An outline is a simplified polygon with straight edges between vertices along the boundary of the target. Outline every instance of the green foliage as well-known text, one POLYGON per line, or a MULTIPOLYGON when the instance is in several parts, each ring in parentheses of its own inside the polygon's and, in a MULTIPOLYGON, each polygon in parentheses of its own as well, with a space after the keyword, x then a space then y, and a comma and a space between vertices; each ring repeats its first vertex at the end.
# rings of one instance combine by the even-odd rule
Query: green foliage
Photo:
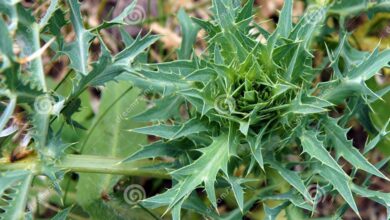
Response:
MULTIPOLYGON (((81 147, 82 153, 90 155, 98 155, 110 157, 120 157, 123 155, 130 154, 137 150, 139 145, 146 143, 146 137, 135 134, 129 135, 125 130, 135 126, 141 126, 141 124, 132 123, 127 119, 144 108, 144 104, 140 102, 135 106, 131 105, 127 100, 136 100, 139 92, 127 85, 127 83, 121 82, 120 84, 112 82, 107 85, 106 91, 103 95, 99 113, 94 123, 82 143, 81 147), (131 111, 126 118, 122 118, 123 113, 131 111), (128 140, 131 140, 131 146, 128 145, 128 140), (121 146, 127 146, 125 149, 121 146)), ((124 219, 127 213, 122 211, 123 207, 119 206, 114 201, 110 202, 102 201, 100 198, 102 192, 111 193, 111 190, 120 179, 121 175, 81 174, 78 186, 78 202, 88 212, 92 218, 99 219, 109 218, 124 219)))
MULTIPOLYGON (((24 215, 34 175, 44 175, 48 178, 60 201, 63 195, 62 181, 65 173, 71 170, 70 166, 78 166, 72 161, 63 168, 67 156, 82 151, 91 155, 100 155, 108 157, 117 157, 134 152, 140 144, 146 142, 146 136, 130 135, 134 140, 132 149, 125 146, 127 136, 123 136, 124 129, 128 129, 137 125, 124 118, 115 118, 128 111, 128 101, 110 102, 113 97, 118 97, 126 90, 122 97, 139 103, 131 111, 138 112, 144 102, 137 99, 138 91, 128 82, 117 83, 115 78, 125 72, 130 71, 138 65, 138 56, 153 43, 157 40, 157 36, 138 37, 132 45, 128 45, 115 57, 106 46, 99 31, 111 27, 127 25, 123 20, 134 8, 136 1, 115 18, 89 30, 84 26, 80 8, 80 3, 76 0, 64 2, 52 0, 45 14, 38 22, 29 10, 25 9, 19 1, 5 1, 0 3, 0 29, 2 36, 0 43, 0 98, 1 102, 0 131, 13 128, 15 115, 24 115, 28 130, 20 131, 24 138, 20 147, 27 151, 34 151, 28 159, 32 164, 13 167, 13 158, 6 149, 16 150, 14 140, 19 141, 19 137, 12 139, 13 132, 2 134, 2 150, 0 182, 0 219, 15 220, 31 218, 31 213, 24 215), (87 140, 80 145, 70 147, 72 143, 62 141, 65 131, 74 130, 80 136, 84 127, 73 119, 84 105, 88 105, 89 100, 84 98, 85 91, 90 87, 105 86, 110 81, 109 88, 102 101, 101 113, 97 116, 97 121, 87 133, 87 140), (54 53, 53 61, 63 55, 69 58, 69 74, 74 76, 70 89, 64 89, 62 83, 66 84, 68 75, 53 89, 49 88, 42 58, 43 53, 54 53), (95 38, 101 46, 101 53, 95 63, 90 61, 90 45, 95 38), (75 40, 69 43, 64 41, 62 34, 64 28, 70 22, 75 34, 75 40), (95 142, 98 138, 106 140, 98 146, 95 142), (13 50, 16 45, 20 52, 13 50), (103 128, 102 121, 107 126, 103 128), (71 22, 67 21, 68 16, 71 22)), ((95 195, 99 195, 105 190, 110 190, 121 176, 84 174, 80 179, 81 188, 89 186, 83 183, 89 179, 102 183, 94 189, 90 188, 85 189, 86 196, 80 199, 80 204, 93 216, 89 204, 95 202, 95 195)), ((70 211, 69 207, 58 214, 53 219, 66 219, 70 211)), ((103 162, 103 165, 114 167, 112 160, 103 162)))
POLYGON ((15 171, 6 172, 1 174, 0 190, 0 194, 2 199, 0 205, 2 212, 0 215, 0 219, 20 219, 24 217, 25 204, 27 200, 29 187, 32 181, 33 176, 32 172, 19 170, 15 171))
MULTIPOLYGON (((312 194, 313 185, 323 196, 341 197, 345 202, 331 217, 341 218, 349 207, 359 216, 359 211, 354 197, 365 197, 386 206, 390 220, 390 194, 372 190, 370 181, 373 176, 390 181, 380 170, 389 160, 374 164, 369 161, 369 154, 389 133, 389 119, 379 117, 371 111, 373 103, 378 103, 390 90, 389 85, 375 92, 368 84, 379 71, 390 66, 390 50, 367 52, 359 51, 351 46, 344 22, 351 16, 365 11, 371 16, 378 12, 388 12, 389 5, 387 0, 353 2, 347 1, 309 5, 304 15, 295 23, 293 17, 293 0, 286 0, 279 16, 279 22, 271 34, 254 22, 254 0, 213 0, 211 10, 213 15, 210 20, 190 18, 182 8, 177 12, 183 39, 175 61, 148 64, 145 51, 158 40, 159 36, 139 34, 134 40, 125 32, 126 18, 136 7, 136 0, 127 6, 119 16, 93 27, 84 24, 79 2, 75 0, 62 1, 52 0, 44 16, 38 20, 18 1, 0 1, 0 110, 1 157, 0 162, 0 219, 8 220, 32 218, 32 213, 25 213, 31 185, 35 185, 35 176, 46 176, 57 196, 56 205, 66 208, 55 215, 53 219, 66 219, 74 210, 93 219, 125 219, 143 216, 158 218, 154 212, 164 215, 169 213, 173 219, 189 218, 198 215, 214 219, 242 219, 258 202, 262 206, 264 219, 277 219, 283 212, 287 219, 306 219, 315 212, 320 199, 312 194), (136 180, 136 176, 148 176, 171 179, 172 187, 144 200, 131 208, 121 192, 126 182, 136 180), (52 83, 46 76, 42 56, 45 52, 53 55, 53 61, 64 55, 69 62, 68 73, 60 83, 52 83), (326 48, 326 54, 320 66, 314 62, 317 41, 330 17, 339 22, 340 29, 326 28, 339 35, 337 45, 320 44, 326 48), (373 136, 367 143, 362 152, 354 146, 347 136, 351 120, 358 120, 373 136), (102 31, 108 28, 119 28, 125 47, 114 55, 107 46, 102 31), (103 88, 98 113, 94 116, 86 91, 91 87, 103 88), (200 29, 205 30, 207 47, 200 56, 195 53, 194 46, 200 29), (22 138, 14 138, 17 115, 23 115, 27 130, 22 131, 22 138), (64 42, 63 30, 70 27, 76 36, 72 42, 64 42), (20 161, 12 154, 21 148, 30 154, 27 159, 20 161), (322 71, 325 67, 333 73, 328 81, 318 82, 322 71), (223 199, 233 209, 226 213, 218 213, 218 207, 223 199), (384 126, 378 129, 371 120, 370 114, 382 121, 384 126), (91 56, 91 44, 98 44, 100 50, 98 56, 91 56), (357 173, 367 178, 364 182, 356 181, 357 173), (158 138, 155 142, 147 143, 147 136, 158 138), (78 181, 71 179, 73 173, 78 173, 78 181), (346 163, 353 169, 350 173, 345 167, 346 163), (222 196, 220 191, 225 189, 228 195, 222 196)), ((157 180, 152 187, 153 193, 161 184, 157 180)))
MULTIPOLYGON (((244 216, 243 192, 246 178, 253 175, 257 164, 263 170, 275 169, 291 187, 295 200, 284 197, 282 204, 273 208, 263 205, 268 219, 273 219, 291 204, 296 205, 298 199, 315 209, 317 201, 309 195, 308 188, 317 183, 328 195, 336 191, 359 216, 359 212, 354 200, 353 179, 355 174, 346 174, 339 160, 341 156, 354 168, 388 180, 347 138, 346 124, 355 114, 345 115, 336 120, 329 118, 329 112, 335 112, 337 105, 347 104, 356 99, 362 100, 364 106, 370 106, 369 100, 381 96, 368 88, 366 82, 380 70, 389 65, 389 51, 375 51, 371 54, 361 53, 352 48, 346 40, 348 33, 340 32, 341 40, 337 48, 327 51, 334 75, 329 81, 312 85, 321 72, 313 67, 312 43, 325 20, 327 11, 344 18, 355 10, 362 11, 366 6, 358 6, 350 2, 335 6, 317 5, 307 12, 296 24, 292 24, 292 1, 286 1, 280 15, 276 30, 271 34, 262 34, 267 43, 257 40, 258 35, 250 31, 252 27, 252 1, 241 7, 239 1, 213 1, 214 18, 210 21, 192 20, 207 32, 208 50, 201 56, 184 56, 179 54, 179 60, 147 66, 136 72, 129 72, 120 78, 131 80, 138 86, 145 89, 152 87, 161 93, 161 98, 155 101, 155 106, 135 118, 159 121, 157 125, 131 130, 135 132, 161 137, 164 141, 158 144, 143 148, 128 159, 162 156, 180 158, 180 154, 169 146, 185 139, 193 143, 191 149, 202 152, 201 156, 187 151, 191 159, 181 163, 171 174, 174 181, 173 187, 161 194, 145 200, 143 205, 151 207, 167 206, 167 210, 172 209, 173 218, 178 219, 183 204, 191 193, 198 188, 205 189, 207 196, 213 207, 217 208, 215 191, 225 179, 236 182, 231 184, 239 209, 244 216), (172 126, 172 115, 163 113, 156 117, 157 112, 164 111, 169 105, 169 113, 184 107, 189 118, 175 118, 172 126), (293 155, 299 158, 294 164, 302 168, 301 172, 292 170, 286 155, 293 155), (235 174, 242 165, 247 169, 239 175, 235 174)), ((197 28, 188 23, 183 42, 188 43, 197 28)), ((260 172, 260 178, 273 179, 266 172, 260 172)), ((251 190, 246 190, 246 194, 252 194, 251 190)), ((386 197, 386 193, 376 192, 386 197)), ((276 194, 269 197, 274 198, 280 195, 276 194)))

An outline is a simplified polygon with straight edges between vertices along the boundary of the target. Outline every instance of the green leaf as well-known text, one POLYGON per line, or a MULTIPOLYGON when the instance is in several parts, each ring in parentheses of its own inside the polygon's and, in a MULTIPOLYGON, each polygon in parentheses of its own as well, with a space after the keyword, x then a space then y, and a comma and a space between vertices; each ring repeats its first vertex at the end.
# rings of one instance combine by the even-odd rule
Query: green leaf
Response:
POLYGON ((328 111, 328 110, 321 107, 315 106, 317 105, 299 103, 297 102, 292 103, 288 111, 297 114, 301 114, 305 115, 318 113, 322 113, 328 111))
POLYGON ((13 171, 0 173, 0 195, 2 199, 0 206, 1 211, 0 215, 0 219, 23 219, 25 214, 26 204, 28 197, 28 192, 33 178, 33 174, 29 171, 19 170, 13 171))
POLYGON ((310 211, 312 211, 312 207, 308 204, 308 202, 303 199, 295 190, 290 190, 289 192, 281 194, 272 195, 264 196, 260 197, 261 200, 266 201, 266 200, 273 201, 277 200, 278 201, 280 200, 285 201, 289 201, 296 206, 307 210, 310 211))
POLYGON ((339 16, 347 17, 353 15, 362 11, 368 8, 368 0, 363 0, 355 2, 353 1, 343 0, 339 0, 339 1, 333 4, 329 11, 331 13, 335 13, 341 15, 339 16))
POLYGON ((93 69, 87 76, 83 76, 79 83, 78 83, 77 87, 73 93, 77 97, 79 93, 83 91, 88 86, 103 86, 106 82, 112 81, 120 74, 125 72, 126 66, 114 64, 113 59, 108 49, 102 40, 100 38, 101 48, 102 54, 100 58, 97 62, 93 64, 93 69))
MULTIPOLYGON (((42 112, 37 111, 33 113, 32 118, 32 136, 34 139, 36 143, 35 148, 39 151, 43 150, 46 147, 47 143, 47 139, 49 132, 50 116, 50 112, 47 112, 48 109, 44 108, 42 112)), ((34 103, 34 107, 37 108, 36 106, 41 105, 40 103, 44 103, 49 102, 47 101, 52 99, 45 95, 44 96, 40 96, 35 99, 34 103)))
POLYGON ((61 35, 61 28, 68 24, 68 20, 65 18, 66 14, 66 12, 60 7, 53 12, 53 14, 47 22, 48 22, 45 27, 44 30, 44 32, 47 28, 51 34, 55 36, 56 36, 57 47, 52 46, 54 47, 52 49, 54 50, 58 48, 63 48, 64 40, 64 36, 61 35))
POLYGON ((244 22, 244 27, 248 25, 252 19, 253 13, 254 0, 248 0, 245 4, 240 10, 238 16, 237 14, 236 23, 237 23, 240 24, 238 23, 244 22))
POLYGON ((0 4, 0 13, 4 14, 8 16, 10 20, 10 25, 9 23, 8 28, 10 31, 14 31, 17 27, 18 20, 18 14, 16 8, 16 7, 19 2, 16 0, 7 0, 5 1, 1 1, 0 4))
POLYGON ((156 101, 154 106, 138 115, 132 118, 134 119, 132 120, 139 121, 157 121, 166 120, 178 115, 179 115, 179 108, 182 103, 183 103, 183 99, 181 97, 173 96, 168 96, 160 99, 156 101))
POLYGON ((230 185, 236 199, 236 201, 241 212, 243 213, 244 209, 244 190, 242 186, 240 185, 251 180, 247 180, 242 178, 232 177, 228 177, 227 179, 230 185))
POLYGON ((390 129, 388 132, 387 129, 390 123, 390 118, 385 124, 381 130, 382 131, 379 131, 378 135, 373 138, 369 143, 367 143, 364 149, 364 154, 368 153, 370 151, 376 147, 379 143, 382 140, 388 135, 390 134, 390 129))
POLYGON ((141 54, 144 50, 148 48, 160 38, 160 36, 152 35, 148 35, 142 38, 139 34, 132 44, 116 55, 114 59, 116 63, 127 64, 127 65, 133 62, 136 57, 141 54))
POLYGON ((219 23, 223 29, 228 30, 232 29, 234 26, 235 22, 232 8, 226 5, 224 1, 214 0, 211 2, 213 3, 213 7, 216 12, 216 16, 218 20, 219 23))
POLYGON ((182 7, 179 11, 177 16, 181 27, 182 39, 181 47, 178 51, 178 55, 179 59, 188 59, 190 58, 193 51, 193 47, 196 40, 196 37, 199 30, 199 26, 192 21, 183 8, 182 7))
POLYGON ((72 145, 72 144, 65 143, 63 142, 61 137, 62 129, 61 129, 55 134, 49 134, 47 145, 44 149, 40 149, 41 155, 44 156, 47 161, 52 160, 57 161, 61 159, 61 157, 65 155, 65 151, 68 147, 72 145))
POLYGON ((352 184, 351 187, 354 193, 355 193, 363 197, 368 198, 383 205, 386 209, 387 207, 387 219, 389 219, 390 217, 390 193, 386 193, 372 190, 361 187, 355 184, 352 184))
MULTIPOLYGON (((41 49, 40 42, 39 27, 30 13, 25 10, 21 5, 18 5, 17 9, 19 17, 18 29, 17 30, 16 35, 17 42, 22 49, 21 56, 24 58, 32 55, 37 52, 41 49)), ((35 87, 45 92, 47 91, 47 88, 45 78, 45 74, 43 69, 43 65, 41 55, 39 55, 32 60, 29 64, 27 68, 28 75, 27 80, 35 87)))
POLYGON ((360 169, 384 179, 390 180, 380 172, 377 168, 367 161, 367 160, 354 146, 353 148, 352 142, 348 140, 346 136, 347 130, 340 127, 337 123, 337 121, 326 117, 323 124, 325 128, 328 135, 327 138, 329 138, 333 145, 336 150, 336 152, 354 166, 355 168, 360 169))
POLYGON ((284 3, 279 19, 278 28, 277 26, 277 31, 281 36, 282 37, 287 38, 289 35, 292 29, 292 19, 293 1, 291 0, 286 0, 284 3))
POLYGON ((129 157, 123 160, 122 163, 129 162, 142 159, 150 158, 154 158, 164 156, 169 156, 174 158, 180 154, 185 152, 185 150, 192 144, 187 141, 175 141, 164 143, 166 142, 159 141, 143 147, 138 151, 133 154, 129 157))
POLYGON ((333 186, 340 194, 359 217, 359 212, 353 197, 351 190, 351 183, 350 179, 340 174, 329 167, 327 166, 319 166, 318 168, 319 174, 332 184, 333 186))
POLYGON ((4 91, 0 90, 0 97, 2 96, 6 96, 9 98, 9 102, 7 105, 7 106, 3 112, 0 117, 0 132, 3 131, 4 128, 7 124, 9 120, 12 116, 15 108, 17 99, 15 95, 14 95, 8 91, 4 91))
POLYGON ((49 21, 52 17, 53 16, 55 16, 55 12, 58 8, 59 6, 59 0, 51 0, 48 8, 45 15, 42 18, 39 23, 39 26, 41 30, 47 25, 48 25, 49 21))
POLYGON ((294 27, 289 36, 289 39, 296 41, 302 41, 303 48, 308 50, 308 48, 315 34, 315 31, 319 29, 320 28, 323 21, 325 20, 326 16, 325 16, 328 10, 326 7, 315 6, 310 10, 306 11, 304 15, 301 19, 294 27))
POLYGON ((377 51, 380 49, 376 49, 368 58, 368 59, 363 62, 357 67, 350 71, 347 75, 351 80, 360 80, 365 81, 369 79, 379 72, 382 68, 386 67, 390 67, 390 50, 386 50, 382 52, 377 51))
MULTIPOLYGON (((83 142, 81 148, 82 154, 95 155, 101 155, 107 157, 122 157, 125 155, 129 155, 137 150, 140 144, 146 144, 146 138, 144 135, 130 134, 125 131, 141 125, 120 117, 121 113, 126 111, 131 101, 137 99, 140 91, 132 88, 129 84, 124 82, 118 83, 110 82, 107 86, 103 93, 99 111, 96 119, 83 142)), ((92 218, 122 219, 126 219, 126 214, 116 202, 111 200, 107 202, 101 199, 101 194, 111 194, 114 186, 121 177, 117 175, 103 174, 80 174, 80 179, 77 186, 77 199, 80 205, 89 213, 92 218)), ((145 108, 145 102, 139 102, 133 112, 135 114, 145 108)))
POLYGON ((214 139, 213 143, 208 147, 201 149, 203 155, 201 156, 191 164, 173 172, 172 175, 175 179, 179 181, 176 185, 162 194, 144 200, 144 204, 152 207, 156 207, 169 204, 168 210, 177 205, 181 206, 179 202, 188 197, 191 192, 197 188, 200 184, 204 182, 207 194, 214 207, 217 205, 215 195, 214 184, 219 170, 224 170, 226 169, 229 156, 229 139, 227 134, 223 134, 214 139))
POLYGON ((248 138, 249 145, 253 156, 261 168, 264 170, 264 162, 263 158, 262 149, 264 144, 262 138, 263 140, 264 133, 266 130, 267 126, 260 130, 259 134, 258 134, 254 137, 251 135, 250 135, 246 138, 248 138))
POLYGON ((68 216, 72 208, 73 207, 69 207, 67 208, 62 210, 55 215, 52 219, 53 220, 64 220, 68 219, 68 216))
POLYGON ((187 122, 181 125, 175 125, 171 126, 165 125, 159 125, 151 126, 140 128, 133 129, 130 131, 142 134, 152 135, 170 140, 179 138, 187 136, 193 134, 199 134, 200 132, 207 131, 208 129, 205 124, 199 121, 194 119, 187 122))
POLYGON ((70 67, 83 75, 87 75, 88 71, 88 65, 89 49, 91 42, 94 37, 95 36, 84 28, 83 21, 81 16, 80 7, 80 3, 76 0, 67 0, 70 10, 70 17, 76 36, 76 40, 70 44, 66 45, 63 52, 68 55, 70 62, 70 67))
POLYGON ((13 53, 12 42, 11 37, 10 37, 8 29, 3 19, 0 19, 0 31, 2 34, 2 36, 0 40, 0 52, 5 55, 9 58, 11 58, 15 55, 13 53))
POLYGON ((264 207, 265 216, 264 220, 276 220, 278 215, 280 214, 282 210, 286 208, 289 204, 289 202, 285 202, 283 203, 272 208, 271 209, 268 205, 264 204, 263 209, 264 207))
POLYGON ((313 200, 312 199, 302 180, 299 175, 295 172, 287 169, 283 167, 280 163, 272 159, 266 158, 268 159, 264 162, 268 164, 274 169, 290 184, 301 194, 309 201, 313 200))
POLYGON ((303 151, 307 153, 311 157, 313 157, 320 161, 323 164, 333 169, 337 172, 345 176, 346 177, 348 177, 343 170, 338 164, 332 157, 328 151, 324 147, 322 142, 317 139, 318 133, 311 131, 304 130, 300 138, 303 149, 303 151))
POLYGON ((109 21, 104 21, 97 27, 92 29, 91 31, 100 31, 101 29, 105 29, 110 28, 114 26, 121 25, 126 25, 126 24, 125 20, 127 16, 129 16, 134 9, 137 5, 138 0, 134 0, 126 7, 123 10, 120 14, 113 19, 109 21))
POLYGON ((168 96, 177 91, 184 88, 188 87, 188 83, 180 79, 176 74, 172 74, 163 72, 152 71, 146 70, 142 70, 138 72, 133 69, 127 68, 126 70, 127 72, 117 77, 117 80, 130 81, 134 83, 134 85, 147 91, 161 92, 164 96, 168 96))

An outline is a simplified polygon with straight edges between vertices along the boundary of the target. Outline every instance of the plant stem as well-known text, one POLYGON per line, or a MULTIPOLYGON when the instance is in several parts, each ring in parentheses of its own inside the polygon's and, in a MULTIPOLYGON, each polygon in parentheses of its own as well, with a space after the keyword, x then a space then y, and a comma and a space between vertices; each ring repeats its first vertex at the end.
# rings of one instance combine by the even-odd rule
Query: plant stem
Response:
MULTIPOLYGON (((159 161, 143 160, 126 163, 120 163, 122 159, 88 155, 74 155, 70 154, 65 156, 60 160, 54 164, 55 168, 74 172, 89 173, 94 173, 111 174, 135 176, 146 177, 151 177, 169 179, 170 177, 164 168, 156 168, 155 166, 163 165, 167 163, 159 161)), ((8 161, 0 160, 0 171, 27 169, 32 171, 37 174, 41 174, 41 162, 36 158, 31 158, 14 163, 8 161)))
POLYGON ((150 215, 156 220, 161 220, 161 218, 160 218, 151 211, 140 204, 138 204, 138 206, 150 215))

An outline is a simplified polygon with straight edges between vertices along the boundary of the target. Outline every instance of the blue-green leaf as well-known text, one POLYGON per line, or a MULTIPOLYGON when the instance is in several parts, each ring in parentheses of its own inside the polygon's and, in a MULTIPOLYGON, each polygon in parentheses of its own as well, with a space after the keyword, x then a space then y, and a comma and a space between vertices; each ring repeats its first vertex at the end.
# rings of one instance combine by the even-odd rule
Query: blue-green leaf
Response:
POLYGON ((285 168, 279 163, 272 159, 267 159, 265 162, 267 163, 274 169, 290 184, 309 201, 313 200, 312 199, 302 180, 298 174, 298 173, 295 172, 287 169, 285 168))
POLYGON ((130 131, 142 134, 152 135, 160 137, 171 140, 174 139, 187 136, 191 134, 199 134, 200 132, 207 131, 208 129, 205 124, 197 120, 191 120, 181 125, 175 125, 171 126, 165 125, 158 125, 146 127, 138 128, 137 128, 130 131))
POLYGON ((292 29, 292 19, 293 1, 291 0, 286 0, 284 3, 281 13, 279 17, 279 21, 277 29, 277 32, 283 37, 287 38, 289 35, 292 29))
POLYGON ((0 219, 14 220, 19 219, 23 219, 25 212, 29 189, 33 179, 33 175, 30 171, 20 170, 15 170, 17 171, 12 171, 0 173, 0 197, 3 198, 0 207, 2 211, 0 214, 0 219))
POLYGON ((186 13, 183 8, 181 8, 178 13, 178 17, 181 28, 182 37, 182 41, 180 49, 178 51, 178 55, 179 59, 188 59, 190 58, 193 51, 193 47, 196 40, 196 37, 199 30, 199 26, 193 22, 190 18, 186 13))
POLYGON ((334 170, 327 166, 319 166, 318 169, 319 174, 332 184, 332 185, 340 194, 344 199, 347 202, 357 215, 359 215, 359 212, 353 197, 351 190, 351 180, 338 172, 334 171, 334 170))
POLYGON ((68 55, 70 62, 70 66, 78 72, 86 76, 88 72, 88 65, 89 49, 91 42, 94 37, 95 36, 84 28, 83 21, 81 16, 80 7, 80 3, 76 0, 67 0, 70 10, 70 17, 74 30, 76 34, 76 40, 70 44, 66 45, 63 52, 68 55))
POLYGON ((323 124, 328 134, 327 138, 331 141, 339 156, 341 156, 354 166, 356 168, 361 169, 367 172, 382 178, 390 180, 383 174, 374 166, 369 162, 367 160, 354 146, 353 148, 352 142, 348 140, 346 136, 347 130, 340 127, 337 123, 337 121, 326 117, 323 124))
POLYGON ((328 151, 327 151, 322 142, 317 139, 318 133, 311 131, 304 130, 300 138, 303 149, 303 151, 307 153, 310 157, 314 157, 315 158, 325 165, 333 169, 346 177, 348 177, 343 170, 338 164, 332 157, 328 151))

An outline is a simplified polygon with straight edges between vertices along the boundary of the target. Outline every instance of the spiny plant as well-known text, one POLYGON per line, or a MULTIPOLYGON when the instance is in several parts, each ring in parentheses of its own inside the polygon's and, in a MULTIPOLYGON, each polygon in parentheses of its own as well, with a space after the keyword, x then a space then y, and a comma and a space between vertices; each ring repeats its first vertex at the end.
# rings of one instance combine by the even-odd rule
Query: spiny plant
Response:
MULTIPOLYGON (((368 117, 370 105, 386 94, 390 88, 373 92, 366 84, 379 70, 389 66, 390 50, 376 50, 372 53, 359 51, 350 46, 344 24, 348 16, 366 11, 370 14, 388 10, 388 1, 367 2, 338 1, 309 6, 307 13, 294 25, 292 13, 293 0, 286 0, 274 32, 269 33, 253 20, 253 0, 246 1, 242 7, 239 0, 214 0, 212 6, 213 17, 209 21, 191 18, 181 9, 178 16, 182 29, 183 40, 175 61, 148 65, 143 52, 160 38, 151 34, 133 39, 121 29, 126 23, 126 18, 136 7, 136 1, 126 7, 119 16, 94 27, 88 27, 83 21, 78 0, 51 1, 45 15, 40 19, 17 0, 0 1, 0 110, 0 141, 2 153, 0 160, 0 219, 33 219, 30 201, 35 187, 39 187, 37 176, 47 176, 59 199, 57 205, 63 207, 70 180, 63 188, 67 172, 79 173, 75 202, 93 219, 125 219, 144 214, 134 207, 130 209, 115 192, 122 184, 122 176, 172 178, 173 186, 165 192, 145 200, 138 205, 152 217, 158 219, 148 208, 165 207, 166 213, 171 211, 173 219, 180 219, 184 209, 211 219, 239 219, 246 215, 258 201, 262 203, 266 219, 274 219, 284 211, 287 219, 305 219, 315 212, 321 196, 343 197, 345 203, 332 216, 341 219, 349 206, 358 215, 360 214, 353 196, 366 197, 385 206, 390 219, 390 194, 370 189, 372 175, 389 180, 380 170, 389 160, 373 165, 365 158, 388 133, 387 124, 377 132, 368 117), (313 61, 317 37, 328 15, 339 17, 339 45, 327 47, 327 55, 322 66, 314 67, 313 61), (88 124, 78 121, 76 116, 88 106, 82 99, 88 87, 108 87, 103 93, 100 111, 83 138, 78 137, 88 124), (140 126, 122 118, 113 118, 121 115, 128 102, 139 103, 138 109, 145 106, 135 98, 140 92, 135 86, 148 93, 152 107, 132 119, 142 123, 151 122, 156 125, 132 129, 133 134, 121 136, 122 130, 140 126), (54 86, 49 85, 45 72, 46 63, 41 57, 47 53, 52 56, 53 61, 64 55, 69 61, 68 72, 65 79, 54 86), (358 151, 347 138, 349 122, 355 117, 375 134, 362 151, 358 151), (119 27, 125 48, 115 55, 110 51, 104 41, 104 29, 119 27), (220 190, 226 190, 234 195, 238 208, 221 216, 218 212, 218 206, 228 195, 217 196, 220 190), (194 54, 193 46, 199 29, 207 31, 207 49, 200 55, 194 54), (77 130, 75 146, 63 140, 66 127, 77 130), (324 66, 333 71, 330 81, 317 83, 324 66), (146 143, 146 135, 156 136, 161 139, 133 153, 138 145, 146 143), (76 37, 68 42, 61 33, 70 25, 76 37), (100 45, 99 55, 92 59, 91 44, 100 45), (363 183, 354 180, 359 171, 367 175, 363 183), (17 120, 21 114, 27 129, 18 128, 17 120), (24 159, 14 153, 21 150, 29 156, 24 159), (201 200, 202 188, 208 198, 201 200), (352 170, 344 169, 348 162, 352 170), (339 112, 340 106, 345 106, 343 112, 339 112), (126 159, 118 158, 130 154, 126 159), (67 83, 71 89, 64 89, 67 83)), ((58 213, 53 219, 67 219, 72 206, 58 213)))
MULTIPOLYGON (((126 26, 126 19, 136 6, 136 1, 126 7, 118 16, 95 27, 85 27, 81 16, 80 3, 76 0, 61 1, 55 0, 51 1, 49 7, 43 17, 38 20, 31 10, 26 9, 20 1, 7 0, 0 2, 0 31, 1 35, 0 46, 0 98, 1 104, 0 129, 1 133, 0 198, 0 219, 7 220, 32 219, 33 215, 32 210, 25 212, 31 185, 36 182, 35 176, 47 176, 51 182, 50 187, 58 193, 60 199, 63 195, 60 184, 66 172, 77 170, 81 172, 103 172, 109 174, 120 174, 137 172, 141 175, 148 175, 149 171, 143 172, 142 166, 150 166, 152 163, 144 163, 140 166, 127 166, 114 165, 120 161, 96 157, 88 157, 72 155, 72 153, 81 154, 83 149, 74 150, 69 148, 71 144, 62 142, 62 129, 67 126, 75 129, 84 127, 72 118, 75 114, 81 111, 81 95, 90 87, 103 86, 110 82, 115 81, 115 77, 135 67, 144 51, 159 38, 149 35, 132 39, 126 32, 122 31, 122 36, 125 42, 125 48, 114 56, 107 47, 102 36, 103 29, 126 26), (48 62, 43 62, 42 55, 48 53, 55 62, 60 56, 66 56, 69 61, 68 73, 64 80, 52 88, 47 84, 44 69, 48 62), (72 41, 65 41, 62 30, 68 26, 73 26, 75 37, 72 41), (96 61, 91 62, 90 48, 93 41, 101 47, 96 61), (58 91, 69 76, 73 87, 64 93, 58 91), (27 161, 23 161, 24 154, 30 155, 27 161)), ((128 83, 110 87, 116 92, 131 91, 133 87, 128 83), (131 88, 121 89, 125 86, 131 88)), ((54 219, 66 219, 70 208, 59 213, 54 219)), ((118 143, 110 141, 112 150, 118 143)), ((108 181, 112 177, 105 177, 108 181)))
MULTIPOLYGON (((133 81, 136 86, 146 89, 151 87, 159 94, 153 101, 154 106, 134 118, 138 121, 154 122, 154 125, 130 130, 138 133, 156 136, 162 139, 145 147, 122 162, 167 156, 176 158, 177 166, 170 171, 174 185, 165 192, 142 201, 143 206, 154 208, 166 206, 168 211, 172 210, 173 219, 180 219, 182 208, 207 209, 205 215, 212 218, 219 218, 217 214, 219 200, 216 196, 216 189, 230 187, 240 210, 227 215, 225 219, 237 219, 247 212, 256 201, 279 200, 284 201, 272 209, 263 202, 266 219, 273 219, 291 205, 314 213, 319 200, 309 192, 308 188, 315 185, 322 190, 324 195, 341 196, 349 207, 359 216, 359 212, 353 195, 370 198, 388 208, 390 203, 389 194, 369 189, 371 175, 390 181, 379 169, 383 164, 374 166, 364 156, 375 147, 379 140, 389 133, 384 127, 366 146, 363 153, 355 148, 347 137, 348 122, 361 113, 360 104, 368 106, 389 91, 389 87, 382 91, 372 91, 365 83, 383 68, 389 66, 390 50, 380 51, 376 50, 372 53, 358 51, 350 46, 347 32, 341 28, 339 43, 336 48, 327 50, 327 67, 333 71, 330 81, 317 83, 321 70, 313 65, 313 41, 324 23, 328 11, 337 12, 339 5, 326 4, 314 6, 294 25, 292 13, 293 0, 285 0, 275 32, 269 33, 253 21, 253 0, 249 0, 243 7, 240 1, 230 0, 225 1, 213 0, 211 9, 213 16, 211 20, 180 18, 185 37, 176 61, 144 65, 136 71, 130 71, 120 76, 120 79, 133 81), (200 56, 191 51, 199 27, 207 32, 207 48, 200 56), (281 192, 272 183, 274 170, 292 187, 289 191, 281 192), (193 205, 196 189, 203 189, 212 207, 193 205), (353 181, 358 171, 364 171, 367 175, 367 181, 358 184, 353 181), (269 186, 266 191, 250 189, 252 180, 269 186), (352 167, 350 173, 342 168, 347 161, 352 167), (339 105, 347 106, 344 112, 336 114, 339 105), (251 195, 249 200, 245 199, 244 193, 251 195)), ((346 210, 344 205, 335 215, 341 216, 346 210)), ((340 24, 344 25, 345 16, 341 15, 340 24)))

